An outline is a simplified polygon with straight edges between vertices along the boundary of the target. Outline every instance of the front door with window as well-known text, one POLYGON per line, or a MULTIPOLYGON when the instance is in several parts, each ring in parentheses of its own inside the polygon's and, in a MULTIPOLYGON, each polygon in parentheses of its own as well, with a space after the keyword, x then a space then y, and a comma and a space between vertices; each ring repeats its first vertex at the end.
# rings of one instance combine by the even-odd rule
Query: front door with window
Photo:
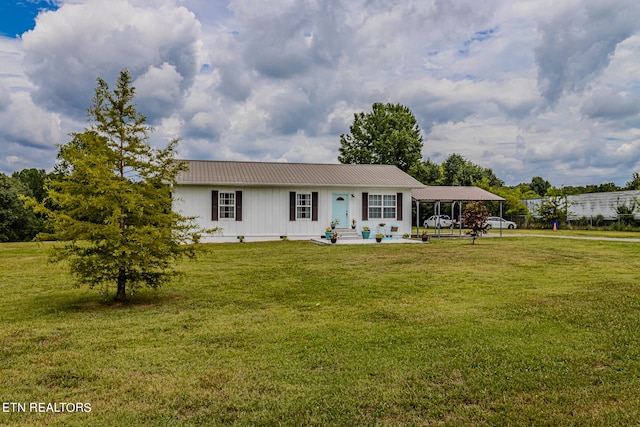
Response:
POLYGON ((333 200, 332 205, 332 216, 331 221, 335 221, 337 219, 338 221, 337 228, 349 228, 349 194, 333 194, 332 196, 333 200))

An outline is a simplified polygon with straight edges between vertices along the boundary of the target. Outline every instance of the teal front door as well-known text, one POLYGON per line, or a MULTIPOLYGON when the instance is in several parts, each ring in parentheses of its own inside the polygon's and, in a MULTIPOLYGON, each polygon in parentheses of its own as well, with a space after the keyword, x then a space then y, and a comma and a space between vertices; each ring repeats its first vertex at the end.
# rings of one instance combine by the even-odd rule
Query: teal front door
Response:
POLYGON ((332 221, 338 220, 337 228, 349 228, 349 194, 335 194, 335 192, 332 196, 333 200, 332 205, 332 221))

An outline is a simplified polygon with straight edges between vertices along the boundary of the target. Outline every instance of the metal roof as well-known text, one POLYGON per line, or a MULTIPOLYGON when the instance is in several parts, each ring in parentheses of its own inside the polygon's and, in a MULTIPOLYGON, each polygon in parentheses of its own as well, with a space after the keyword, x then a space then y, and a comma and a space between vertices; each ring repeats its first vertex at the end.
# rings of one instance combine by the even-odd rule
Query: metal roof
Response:
POLYGON ((424 188, 412 189, 412 198, 419 201, 432 202, 439 201, 443 202, 464 201, 504 201, 505 199, 487 191, 477 187, 467 186, 429 186, 424 188))
POLYGON ((249 162, 186 160, 188 170, 179 174, 177 178, 177 184, 208 185, 212 184, 221 185, 282 186, 304 186, 361 187, 394 188, 404 188, 411 189, 425 186, 395 166, 391 165, 365 164, 323 164, 301 163, 249 162))

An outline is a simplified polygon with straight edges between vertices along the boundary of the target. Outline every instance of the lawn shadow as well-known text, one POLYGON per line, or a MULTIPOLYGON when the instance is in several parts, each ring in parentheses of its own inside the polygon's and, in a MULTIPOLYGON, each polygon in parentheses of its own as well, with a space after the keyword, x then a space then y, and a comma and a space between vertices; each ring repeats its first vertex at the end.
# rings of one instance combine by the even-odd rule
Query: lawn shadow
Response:
POLYGON ((64 314, 94 312, 117 311, 125 311, 146 309, 163 306, 182 299, 182 296, 171 292, 165 292, 161 289, 159 290, 145 289, 133 295, 127 302, 116 302, 112 299, 115 295, 111 294, 106 297, 96 290, 87 290, 80 293, 71 291, 53 298, 40 296, 36 298, 34 306, 38 307, 45 312, 40 314, 64 314))

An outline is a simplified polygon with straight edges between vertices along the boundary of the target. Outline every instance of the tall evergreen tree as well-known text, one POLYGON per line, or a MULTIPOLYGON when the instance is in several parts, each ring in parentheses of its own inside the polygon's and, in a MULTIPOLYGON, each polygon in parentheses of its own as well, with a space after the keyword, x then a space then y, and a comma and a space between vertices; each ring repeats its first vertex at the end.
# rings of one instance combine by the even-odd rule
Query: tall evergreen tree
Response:
POLYGON ((193 255, 194 246, 184 244, 198 241, 200 235, 191 220, 172 211, 170 186, 185 165, 175 159, 177 140, 172 140, 165 149, 153 149, 148 142, 148 133, 153 129, 146 125, 146 118, 137 111, 133 102, 135 94, 128 71, 123 69, 118 78, 116 87, 112 92, 104 80, 99 79, 92 104, 88 110, 91 126, 82 133, 73 134, 70 142, 59 147, 59 173, 48 181, 48 197, 36 207, 47 214, 53 231, 49 237, 66 242, 63 246, 57 246, 54 252, 54 260, 67 260, 71 271, 83 282, 92 286, 101 286, 106 293, 112 284, 116 285, 115 302, 125 302, 141 284, 156 288, 167 282, 174 274, 173 262, 184 255, 193 255))

